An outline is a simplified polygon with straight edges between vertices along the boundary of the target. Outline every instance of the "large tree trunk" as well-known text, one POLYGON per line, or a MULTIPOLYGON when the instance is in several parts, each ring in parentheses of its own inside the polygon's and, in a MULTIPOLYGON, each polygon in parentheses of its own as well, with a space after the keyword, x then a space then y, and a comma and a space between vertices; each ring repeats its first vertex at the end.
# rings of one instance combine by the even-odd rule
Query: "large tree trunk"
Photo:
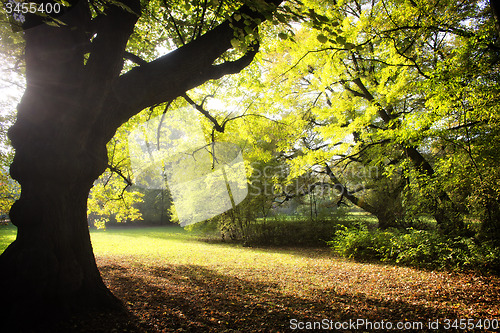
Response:
MULTIPOLYGON (((10 175, 21 184, 21 197, 12 207, 10 215, 12 221, 18 228, 17 238, 0 257, 0 331, 36 324, 42 319, 53 318, 57 313, 67 314, 91 308, 118 309, 123 306, 104 285, 95 262, 87 224, 86 208, 88 195, 94 181, 107 167, 106 143, 110 140, 119 126, 146 107, 173 99, 205 81, 240 71, 251 62, 259 48, 253 48, 238 60, 214 65, 214 61, 230 48, 234 33, 230 22, 226 21, 202 36, 165 56, 120 75, 127 42, 138 18, 140 11, 140 0, 120 0, 128 9, 112 5, 92 21, 87 0, 72 1, 76 4, 60 19, 66 23, 61 28, 42 24, 38 17, 27 15, 26 22, 31 28, 25 31, 26 48, 25 53, 27 88, 18 109, 18 119, 8 133, 16 152, 10 175)), ((262 13, 243 6, 239 14, 264 20, 262 13)), ((269 0, 271 11, 281 0, 269 0)))
MULTIPOLYGON (((92 180, 78 177, 71 179, 41 179, 37 181, 20 176, 19 180, 23 187, 22 197, 11 209, 11 221, 18 226, 18 237, 0 257, 2 298, 1 312, 4 317, 1 325, 38 325, 41 320, 54 319, 54 315, 65 315, 89 308, 116 309, 121 308, 121 304, 111 293, 104 284, 96 265, 89 236, 86 215, 86 202, 92 180)), ((46 160, 32 163, 44 163, 46 160)))
MULTIPOLYGON (((97 127, 90 123, 94 114, 102 107, 99 103, 108 92, 104 81, 87 81, 83 65, 83 50, 86 35, 84 29, 57 28, 46 25, 39 25, 25 31, 27 88, 18 108, 18 119, 8 133, 16 153, 11 169, 11 176, 21 184, 21 197, 13 206, 10 213, 11 220, 18 228, 17 238, 0 257, 0 293, 2 297, 0 304, 1 325, 10 329, 36 325, 42 320, 53 319, 55 315, 75 312, 79 309, 93 307, 120 308, 121 304, 104 285, 95 262, 88 229, 86 209, 88 195, 94 181, 107 167, 106 137, 94 131, 97 127)), ((86 15, 85 11, 76 8, 72 18, 82 20, 86 15)), ((129 27, 128 34, 136 19, 129 15, 124 19, 129 27)), ((123 53, 125 39, 121 41, 123 53)), ((119 64, 118 73, 121 67, 121 58, 119 64)))

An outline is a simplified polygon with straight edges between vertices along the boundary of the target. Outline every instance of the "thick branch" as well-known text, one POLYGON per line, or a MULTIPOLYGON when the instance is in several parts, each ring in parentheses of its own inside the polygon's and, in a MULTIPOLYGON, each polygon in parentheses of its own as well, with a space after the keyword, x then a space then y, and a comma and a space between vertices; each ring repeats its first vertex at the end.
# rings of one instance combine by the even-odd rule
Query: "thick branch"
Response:
POLYGON ((247 53, 237 60, 225 62, 221 64, 211 66, 212 77, 209 79, 217 79, 225 75, 238 73, 250 64, 258 52, 259 48, 259 43, 257 42, 251 45, 247 53))
MULTIPOLYGON (((220 65, 212 65, 222 54, 232 47, 231 41, 234 37, 234 29, 244 29, 244 22, 230 19, 191 42, 170 53, 142 66, 137 67, 122 76, 115 85, 113 97, 108 100, 108 105, 112 106, 113 112, 118 113, 118 119, 112 119, 118 122, 115 126, 119 125, 141 110, 151 105, 174 99, 195 87, 210 79, 218 78, 226 74, 235 73, 248 65, 257 51, 255 48, 238 60, 220 65)), ((239 15, 265 21, 265 16, 261 13, 251 9, 244 5, 239 11, 239 15)), ((267 4, 278 6, 283 0, 270 0, 267 4)), ((254 23, 250 28, 255 29, 258 25, 254 23)))
POLYGON ((96 36, 92 42, 90 49, 90 55, 85 68, 86 76, 86 80, 93 83, 97 82, 101 85, 108 81, 115 79, 121 73, 125 52, 125 48, 131 33, 140 14, 140 4, 138 0, 122 0, 121 2, 137 14, 131 13, 118 6, 110 6, 98 21, 97 19, 96 36))
MULTIPOLYGON (((84 124, 97 124, 102 127, 101 121, 99 118, 103 112, 109 112, 104 106, 113 85, 117 79, 123 67, 123 60, 127 43, 141 12, 140 4, 139 0, 122 0, 121 3, 129 8, 133 13, 126 10, 116 5, 112 5, 106 9, 105 13, 97 20, 96 35, 91 44, 89 58, 85 67, 83 85, 88 88, 81 91, 80 99, 86 103, 85 108, 91 112, 82 112, 80 116, 79 123, 84 124)), ((93 135, 96 133, 90 133, 87 135, 93 135)), ((85 126, 92 129, 92 126, 85 126)))
MULTIPOLYGON (((358 86, 358 88, 362 90, 363 97, 367 100, 371 102, 375 99, 373 95, 369 92, 365 85, 362 82, 360 78, 357 78, 352 81, 358 86)), ((391 119, 391 117, 381 105, 377 102, 376 104, 378 108, 377 109, 379 116, 383 119, 385 123, 389 123, 391 119)))
POLYGON ((325 170, 330 179, 334 184, 334 186, 342 189, 342 196, 349 200, 353 204, 361 208, 366 211, 375 215, 377 214, 377 210, 365 201, 355 196, 350 192, 347 189, 338 179, 333 172, 327 163, 325 163, 325 170))
POLYGON ((124 54, 124 58, 133 62, 141 66, 144 65, 148 64, 148 62, 147 61, 132 53, 127 51, 125 51, 124 54))

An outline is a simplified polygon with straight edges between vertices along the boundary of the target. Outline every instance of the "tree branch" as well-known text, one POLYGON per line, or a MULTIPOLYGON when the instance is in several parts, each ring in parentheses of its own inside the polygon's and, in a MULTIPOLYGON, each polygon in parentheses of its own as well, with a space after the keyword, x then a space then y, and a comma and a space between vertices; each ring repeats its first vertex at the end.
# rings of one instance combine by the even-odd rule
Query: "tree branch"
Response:
MULTIPOLYGON (((237 20, 230 18, 213 29, 191 42, 145 65, 136 67, 120 77, 113 88, 114 93, 107 102, 115 115, 103 115, 105 120, 113 122, 113 127, 117 127, 141 110, 151 105, 174 99, 189 90, 210 79, 218 78, 226 74, 235 73, 250 63, 257 51, 254 46, 248 53, 238 60, 220 65, 212 65, 222 54, 232 47, 231 42, 234 37, 234 28, 246 32, 244 20, 237 20)), ((265 15, 247 6, 242 6, 233 16, 237 13, 242 16, 262 21, 266 19, 265 15)), ((275 9, 283 0, 270 0, 266 3, 275 9)), ((258 26, 255 21, 249 28, 253 29, 258 26)))
POLYGON ((250 64, 258 52, 259 48, 259 43, 257 42, 249 46, 249 51, 240 58, 238 60, 225 62, 221 64, 217 65, 212 65, 211 67, 212 77, 209 79, 217 79, 225 75, 238 73, 250 64))
POLYGON ((182 45, 185 45, 185 40, 182 34, 181 33, 177 23, 175 19, 172 15, 166 0, 163 0, 163 3, 166 9, 167 9, 167 13, 169 14, 170 18, 171 19, 175 30, 180 42, 181 42, 182 45))
POLYGON ((121 177, 127 184, 127 187, 133 185, 130 179, 123 174, 120 169, 109 164, 108 163, 108 167, 110 171, 115 173, 121 177))
POLYGON ((141 66, 144 65, 145 65, 148 63, 147 61, 132 53, 127 51, 125 51, 124 54, 124 58, 133 62, 141 66))
POLYGON ((100 118, 103 112, 108 112, 107 108, 105 107, 108 93, 120 74, 123 67, 126 46, 132 32, 141 12, 140 0, 122 0, 122 4, 129 8, 135 13, 132 13, 116 5, 110 5, 100 17, 96 19, 97 25, 96 30, 97 34, 90 46, 90 54, 84 70, 83 87, 90 87, 81 91, 80 101, 81 100, 86 102, 85 108, 93 112, 82 112, 79 121, 82 124, 93 124, 98 126, 102 126, 100 118))
POLYGON ((98 23, 96 29, 97 36, 93 39, 90 48, 90 55, 85 68, 86 80, 93 83, 97 82, 101 85, 117 77, 122 69, 125 48, 131 33, 140 14, 140 5, 139 0, 122 0, 122 3, 138 14, 131 13, 118 6, 110 6, 101 17, 96 19, 98 23))
POLYGON ((224 131, 223 127, 219 124, 217 120, 207 111, 203 108, 203 101, 201 105, 197 105, 186 93, 181 96, 185 99, 185 100, 197 110, 201 113, 213 123, 214 125, 215 130, 216 130, 221 133, 224 131))
POLYGON ((376 215, 377 210, 365 201, 355 196, 350 192, 347 189, 338 179, 333 172, 327 163, 324 163, 325 171, 328 176, 333 183, 335 187, 338 187, 342 189, 341 194, 342 195, 341 200, 344 196, 347 199, 353 204, 372 214, 376 215))
MULTIPOLYGON (((371 102, 375 99, 374 97, 368 90, 359 77, 353 80, 353 81, 358 87, 362 91, 363 97, 367 100, 371 102)), ((392 118, 388 112, 377 102, 376 101, 377 108, 378 106, 377 111, 379 115, 383 120, 385 123, 389 123, 392 118)))

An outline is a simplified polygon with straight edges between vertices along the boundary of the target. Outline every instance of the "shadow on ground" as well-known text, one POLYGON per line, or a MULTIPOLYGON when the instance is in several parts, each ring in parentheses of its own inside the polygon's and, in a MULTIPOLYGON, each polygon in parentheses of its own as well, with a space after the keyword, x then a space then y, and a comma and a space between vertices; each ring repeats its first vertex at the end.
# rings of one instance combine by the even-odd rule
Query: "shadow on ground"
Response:
MULTIPOLYGON (((431 307, 417 306, 404 301, 386 301, 367 297, 363 295, 345 295, 337 293, 333 290, 320 290, 312 293, 311 297, 303 298, 282 291, 279 284, 251 281, 221 274, 215 271, 203 267, 188 265, 174 265, 167 267, 125 267, 117 265, 101 267, 102 274, 113 292, 124 302, 131 313, 115 317, 106 313, 77 323, 78 328, 87 328, 86 332, 286 332, 291 331, 291 320, 295 319, 302 322, 315 322, 327 319, 337 323, 359 318, 371 321, 420 321, 426 325, 429 319, 457 316, 453 312, 442 313, 437 309, 431 307), (96 326, 96 321, 101 323, 100 327, 96 326)), ((367 331, 366 327, 360 326, 355 329, 339 330, 343 332, 360 332, 367 331)))

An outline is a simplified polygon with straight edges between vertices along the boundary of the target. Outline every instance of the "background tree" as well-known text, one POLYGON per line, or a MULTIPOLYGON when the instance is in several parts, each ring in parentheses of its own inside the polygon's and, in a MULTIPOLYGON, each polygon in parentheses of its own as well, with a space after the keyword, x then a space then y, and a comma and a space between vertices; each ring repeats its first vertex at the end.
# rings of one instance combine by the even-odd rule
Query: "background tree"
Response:
POLYGON ((20 58, 23 45, 23 40, 19 34, 12 33, 10 25, 7 21, 5 16, 0 19, 0 70, 2 74, 0 77, 0 177, 0 214, 7 215, 12 205, 19 195, 20 189, 17 183, 10 178, 9 173, 9 167, 13 157, 13 151, 10 145, 7 135, 8 128, 12 125, 15 119, 15 105, 19 99, 21 94, 21 90, 24 85, 23 79, 24 67, 20 58))
MULTIPOLYGON (((430 214, 434 216, 443 232, 451 234, 461 231, 465 214, 472 213, 464 197, 456 196, 459 192, 472 199, 461 184, 446 175, 451 163, 460 168, 465 164, 450 162, 457 156, 432 149, 437 143, 445 141, 462 149, 463 155, 478 172, 477 157, 479 137, 487 137, 496 132, 483 117, 490 119, 498 117, 495 105, 498 48, 493 16, 488 6, 471 2, 462 3, 405 1, 383 2, 346 1, 342 2, 323 2, 315 6, 313 19, 292 37, 278 43, 267 59, 275 65, 267 85, 271 108, 275 106, 275 114, 285 114, 296 129, 289 148, 303 152, 290 160, 293 177, 309 171, 315 166, 325 166, 332 182, 345 188, 349 180, 341 171, 349 166, 376 167, 379 179, 357 179, 368 191, 360 192, 364 196, 348 195, 353 190, 344 191, 346 198, 385 220, 396 217, 387 206, 381 206, 381 200, 369 201, 392 191, 390 205, 404 207, 407 215, 430 214), (469 136, 473 127, 474 137, 469 136)), ((490 207, 498 206, 496 195, 482 193, 482 199, 490 198, 490 207)), ((476 179, 484 186, 484 175, 470 176, 469 180, 476 179)), ((494 194, 496 185, 487 185, 494 194)), ((482 219, 484 226, 492 219, 482 219)), ((382 223, 387 226, 394 222, 382 223)))

